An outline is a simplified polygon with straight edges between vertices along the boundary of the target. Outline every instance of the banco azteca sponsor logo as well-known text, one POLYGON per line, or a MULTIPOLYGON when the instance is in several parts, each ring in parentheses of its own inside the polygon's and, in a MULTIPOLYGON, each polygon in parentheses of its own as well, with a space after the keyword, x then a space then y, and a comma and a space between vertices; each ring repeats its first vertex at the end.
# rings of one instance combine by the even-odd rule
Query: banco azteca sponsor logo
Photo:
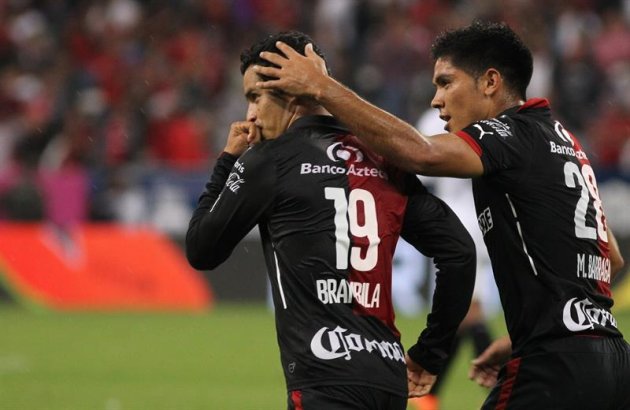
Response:
POLYGON ((377 177, 383 179, 388 179, 387 173, 381 169, 377 168, 368 161, 364 164, 357 164, 364 161, 364 153, 356 147, 344 145, 340 141, 332 144, 327 148, 326 152, 329 159, 335 163, 331 164, 324 164, 302 163, 300 167, 300 175, 317 174, 344 175, 362 177, 377 177))
POLYGON ((327 155, 330 160, 336 162, 343 161, 362 162, 364 157, 362 151, 357 148, 352 146, 346 145, 340 142, 337 142, 330 145, 327 149, 327 155))
POLYGON ((330 331, 328 327, 322 327, 313 337, 310 345, 312 353, 318 358, 324 360, 332 360, 340 358, 351 361, 353 352, 360 352, 364 351, 375 354, 380 354, 382 358, 405 363, 403 348, 398 343, 374 340, 371 340, 364 336, 354 333, 348 333, 347 329, 338 326, 334 329, 330 331))
POLYGON ((588 299, 577 300, 577 298, 571 298, 565 305, 563 311, 563 322, 569 331, 576 332, 592 329, 597 325, 605 327, 608 325, 617 328, 617 324, 616 320, 608 310, 597 307, 588 299))

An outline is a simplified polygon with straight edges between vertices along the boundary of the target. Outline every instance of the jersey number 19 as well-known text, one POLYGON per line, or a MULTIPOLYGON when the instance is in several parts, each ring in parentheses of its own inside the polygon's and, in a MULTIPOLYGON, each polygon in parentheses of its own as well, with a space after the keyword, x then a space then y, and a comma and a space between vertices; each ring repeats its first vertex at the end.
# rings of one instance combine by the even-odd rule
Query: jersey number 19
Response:
POLYGON ((336 264, 336 269, 348 269, 348 259, 352 267, 358 271, 369 271, 376 266, 378 258, 378 247, 380 240, 378 233, 378 224, 375 200, 373 196, 369 191, 362 189, 351 189, 347 199, 344 188, 325 187, 325 198, 333 201, 335 212, 336 264), (360 246, 354 246, 350 249, 349 233, 358 238, 367 238, 368 245, 363 258, 360 246), (359 217, 359 209, 363 210, 363 221, 359 217), (347 257, 350 251, 350 258, 347 257))

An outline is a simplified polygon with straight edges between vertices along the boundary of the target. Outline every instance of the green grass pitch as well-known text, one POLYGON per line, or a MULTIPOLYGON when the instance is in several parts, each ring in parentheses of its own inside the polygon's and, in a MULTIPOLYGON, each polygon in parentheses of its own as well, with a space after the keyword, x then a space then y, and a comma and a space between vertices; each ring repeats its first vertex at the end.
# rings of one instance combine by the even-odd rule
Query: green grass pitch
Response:
MULTIPOLYGON (((263 306, 219 304, 212 312, 203 314, 145 313, 59 313, 37 312, 21 309, 14 305, 0 304, 0 408, 7 410, 209 410, 273 410, 286 408, 286 397, 276 341, 272 314, 263 306)), ((442 410, 477 409, 485 396, 484 390, 466 379, 466 374, 471 355, 470 346, 466 344, 450 374, 442 396, 442 410)), ((398 321, 405 346, 409 346, 424 323, 424 317, 410 318, 400 317, 398 321)), ((619 323, 626 336, 630 334, 630 312, 615 312, 619 323)), ((497 317, 493 323, 495 335, 504 333, 502 318, 497 317)))

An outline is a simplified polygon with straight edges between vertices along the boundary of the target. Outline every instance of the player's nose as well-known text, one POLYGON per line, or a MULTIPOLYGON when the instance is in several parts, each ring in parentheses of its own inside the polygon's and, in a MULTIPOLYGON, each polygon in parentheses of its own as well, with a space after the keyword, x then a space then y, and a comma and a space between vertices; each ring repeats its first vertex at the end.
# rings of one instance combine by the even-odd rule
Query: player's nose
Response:
POLYGON ((257 118, 257 112, 256 105, 251 103, 248 106, 248 107, 246 115, 246 120, 251 122, 255 122, 257 118))

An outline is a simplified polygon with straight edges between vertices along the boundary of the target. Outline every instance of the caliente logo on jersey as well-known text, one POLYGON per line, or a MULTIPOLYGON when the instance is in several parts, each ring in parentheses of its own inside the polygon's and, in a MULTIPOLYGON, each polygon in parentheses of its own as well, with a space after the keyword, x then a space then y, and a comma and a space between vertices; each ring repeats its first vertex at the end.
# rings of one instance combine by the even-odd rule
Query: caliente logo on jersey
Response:
POLYGON ((576 332, 592 329, 597 325, 605 327, 609 324, 616 328, 617 324, 616 320, 609 311, 594 306, 590 300, 586 298, 578 301, 577 298, 571 298, 565 305, 563 311, 563 322, 569 331, 576 332))
POLYGON ((347 329, 338 326, 334 329, 330 331, 328 327, 321 328, 314 336, 310 343, 311 350, 316 357, 323 360, 332 360, 340 358, 347 360, 351 360, 353 352, 367 351, 369 353, 379 354, 384 358, 405 363, 403 350, 399 344, 384 341, 370 340, 365 337, 355 333, 347 333, 347 329))
POLYGON ((355 147, 346 145, 340 142, 337 142, 330 145, 327 149, 327 155, 333 162, 353 160, 351 161, 355 162, 362 162, 364 157, 362 151, 355 147))

